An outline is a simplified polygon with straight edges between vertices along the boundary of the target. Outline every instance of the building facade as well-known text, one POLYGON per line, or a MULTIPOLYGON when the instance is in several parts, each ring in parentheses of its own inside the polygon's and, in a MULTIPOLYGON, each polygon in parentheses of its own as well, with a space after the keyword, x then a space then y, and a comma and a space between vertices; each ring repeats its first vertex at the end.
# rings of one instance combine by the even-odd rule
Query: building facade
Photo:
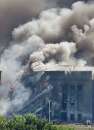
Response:
POLYGON ((63 72, 52 72, 51 75, 51 79, 53 88, 54 88, 52 92, 53 97, 52 95, 53 101, 51 102, 56 102, 58 107, 58 110, 55 110, 56 107, 52 108, 54 109, 54 117, 56 112, 57 114, 58 112, 59 119, 63 121, 70 122, 82 122, 88 120, 93 120, 93 91, 92 76, 92 72, 90 71, 82 71, 76 72, 77 71, 66 74, 63 72))
MULTIPOLYGON (((34 113, 44 118, 49 119, 49 114, 50 116, 50 120, 54 121, 71 122, 84 122, 88 120, 93 121, 94 121, 94 109, 93 111, 94 103, 93 99, 94 97, 94 85, 92 68, 76 68, 69 71, 64 71, 67 69, 61 67, 56 69, 56 67, 53 68, 55 69, 46 69, 46 71, 36 71, 37 75, 40 73, 42 73, 39 79, 34 83, 32 83, 32 93, 34 94, 32 94, 30 99, 26 106, 25 106, 21 112, 26 113, 27 111, 30 112, 34 113)), ((36 77, 33 76, 32 82, 36 77)))

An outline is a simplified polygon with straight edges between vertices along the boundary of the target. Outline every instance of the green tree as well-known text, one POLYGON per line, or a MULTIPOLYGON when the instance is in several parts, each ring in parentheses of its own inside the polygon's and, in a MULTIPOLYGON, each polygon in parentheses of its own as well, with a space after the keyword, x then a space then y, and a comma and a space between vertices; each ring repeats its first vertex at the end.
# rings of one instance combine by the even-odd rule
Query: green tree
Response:
POLYGON ((18 115, 20 116, 16 115, 14 117, 9 120, 8 120, 7 124, 7 128, 10 128, 10 130, 25 130, 25 120, 24 116, 18 115))
POLYGON ((5 116, 0 116, 0 130, 5 130, 6 128, 7 122, 7 118, 3 117, 5 116))

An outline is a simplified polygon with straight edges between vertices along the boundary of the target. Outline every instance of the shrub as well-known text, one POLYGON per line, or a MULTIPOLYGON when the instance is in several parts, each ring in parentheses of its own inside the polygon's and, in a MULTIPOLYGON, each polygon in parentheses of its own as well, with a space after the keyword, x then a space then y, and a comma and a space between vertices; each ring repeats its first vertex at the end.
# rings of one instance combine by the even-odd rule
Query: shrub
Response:
POLYGON ((6 117, 0 116, 0 130, 75 130, 72 128, 70 128, 66 126, 58 125, 54 125, 50 123, 49 123, 45 120, 40 119, 34 115, 30 113, 29 114, 21 115, 15 115, 12 117, 7 119, 6 117))

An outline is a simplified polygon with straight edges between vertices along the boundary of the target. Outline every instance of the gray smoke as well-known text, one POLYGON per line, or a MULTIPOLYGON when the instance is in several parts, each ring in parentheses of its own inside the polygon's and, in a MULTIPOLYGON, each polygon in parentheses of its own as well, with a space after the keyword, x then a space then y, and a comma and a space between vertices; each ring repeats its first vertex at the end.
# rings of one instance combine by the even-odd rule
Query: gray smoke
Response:
POLYGON ((19 26, 20 25, 21 25, 33 19, 34 18, 38 18, 39 15, 42 10, 43 12, 43 10, 55 7, 60 7, 70 5, 76 0, 72 0, 69 1, 65 0, 0 0, 0 54, 2 53, 5 48, 9 46, 10 41, 12 38, 11 33, 14 28, 19 26))
POLYGON ((57 1, 58 0, 0 0, 0 52, 1 54, 3 50, 8 46, 9 46, 9 42, 12 38, 11 33, 14 28, 22 24, 23 24, 28 21, 32 20, 33 17, 38 17, 39 13, 43 10, 53 7, 56 7, 57 1))
MULTIPOLYGON (((93 62, 94 56, 93 57, 94 53, 93 54, 94 47, 93 43, 94 35, 93 37, 94 31, 94 19, 93 21, 94 15, 94 4, 86 4, 83 2, 77 2, 72 5, 72 9, 60 8, 55 8, 44 11, 40 14, 39 19, 35 20, 32 20, 32 21, 20 26, 13 31, 13 36, 16 41, 23 42, 24 40, 29 38, 33 36, 34 35, 41 37, 44 41, 45 42, 45 46, 40 52, 36 52, 30 56, 33 57, 33 60, 30 58, 31 61, 34 61, 34 57, 35 56, 35 61, 37 59, 41 61, 43 62, 41 63, 46 63, 50 61, 51 60, 62 62, 65 60, 64 56, 66 56, 66 51, 64 52, 63 53, 62 49, 65 48, 69 50, 69 52, 67 50, 67 54, 69 53, 68 57, 67 59, 76 59, 75 61, 82 60, 88 65, 93 65, 94 61, 93 62), (71 47, 70 46, 72 41, 73 43, 74 41, 75 51, 76 49, 75 53, 73 48, 72 50, 69 48, 69 49, 67 47, 71 47), (63 41, 63 47, 61 47, 61 44, 63 41), (44 51, 46 47, 46 54, 43 53, 45 53, 44 51), (72 52, 72 56, 70 53, 70 50, 72 52), (66 43, 69 44, 66 47, 66 43), (67 41, 67 42, 64 44, 65 41, 67 41), (49 45, 46 45, 46 44, 50 44, 49 45), (52 54, 55 53, 57 54, 52 54)), ((73 63, 77 64, 76 62, 73 63)))
MULTIPOLYGON (((47 8, 50 7, 49 2, 45 0, 46 1, 42 0, 44 1, 40 5, 40 0, 35 0, 35 2, 31 1, 32 5, 31 9, 28 8, 31 13, 31 21, 28 22, 23 25, 19 25, 18 27, 13 30, 12 35, 13 40, 14 41, 10 42, 10 46, 6 49, 5 50, 1 57, 0 68, 1 68, 3 72, 2 79, 2 85, 0 89, 2 93, 2 100, 0 100, 0 113, 7 114, 5 113, 9 110, 12 112, 16 111, 14 110, 19 110, 23 107, 25 103, 29 98, 31 93, 32 93, 30 89, 23 85, 21 81, 22 76, 28 74, 26 73, 32 74, 32 71, 39 70, 41 70, 41 68, 45 71, 46 66, 51 66, 51 67, 56 64, 60 65, 64 65, 81 66, 93 66, 94 64, 94 4, 87 4, 83 2, 77 2, 73 4, 71 9, 65 8, 53 8, 46 10, 42 11, 38 17, 36 18, 32 18, 32 16, 36 16, 36 14, 42 10, 47 7, 47 8), (12 100, 10 100, 9 95, 11 90, 15 90, 12 96, 12 100), (33 11, 33 6, 36 2, 39 3, 39 7, 38 9, 36 5, 33 11), (44 3, 47 2, 47 4, 44 3)), ((22 9, 21 4, 19 4, 18 12, 23 10, 22 9)), ((24 2, 28 7, 29 1, 26 4, 25 0, 24 2)), ((18 5, 17 0, 14 6, 18 5)), ((10 0, 9 8, 12 3, 10 0)), ((37 79, 40 79, 40 73, 37 79)), ((3 1, 2 4, 3 6, 3 1)), ((5 2, 4 5, 5 7, 5 2)))
MULTIPOLYGON (((2 76, 2 85, 0 87, 0 104, 0 114, 6 114, 7 111, 10 110, 10 112, 17 111, 21 109, 24 105, 24 103, 28 100, 31 93, 30 89, 25 88, 25 87, 21 82, 21 78, 24 72, 25 64, 22 63, 23 60, 29 55, 38 49, 43 47, 44 45, 44 43, 42 39, 37 36, 32 36, 31 38, 21 44, 17 44, 13 45, 4 51, 3 56, 2 54, 0 65, 0 69, 3 71, 2 76), (8 98, 11 96, 12 93, 12 99, 8 98)), ((14 44, 13 42, 12 44, 14 44)))
POLYGON ((71 43, 67 42, 62 42, 58 44, 48 44, 40 51, 34 52, 36 53, 31 54, 30 59, 30 61, 32 61, 31 67, 33 71, 38 70, 39 70, 39 67, 43 69, 44 66, 44 69, 46 64, 46 66, 48 65, 52 65, 57 64, 68 65, 79 66, 77 65, 82 66, 83 66, 87 63, 82 59, 77 59, 74 57, 74 53, 75 54, 77 50, 76 49, 75 43, 69 42, 71 43))
POLYGON ((71 1, 63 0, 0 0, 0 42, 2 39, 3 43, 3 44, 7 44, 3 41, 9 40, 11 37, 11 32, 13 29, 14 28, 26 22, 31 20, 33 16, 34 17, 38 17, 39 13, 43 10, 51 8, 56 7, 67 5, 71 5, 71 4, 76 1, 74 0, 69 0, 71 1))

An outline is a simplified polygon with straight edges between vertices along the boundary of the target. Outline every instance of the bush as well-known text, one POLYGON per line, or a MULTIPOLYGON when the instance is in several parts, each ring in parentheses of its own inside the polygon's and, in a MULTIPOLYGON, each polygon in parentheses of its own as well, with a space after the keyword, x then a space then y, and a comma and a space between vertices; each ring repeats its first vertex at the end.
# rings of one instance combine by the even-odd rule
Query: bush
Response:
POLYGON ((29 114, 21 115, 15 115, 11 118, 8 118, 8 119, 2 116, 0 116, 0 130, 73 130, 75 129, 67 127, 55 125, 49 123, 45 120, 40 119, 34 115, 30 113, 29 114))
POLYGON ((52 125, 53 124, 46 124, 44 128, 44 130, 57 130, 57 127, 52 125))
POLYGON ((0 130, 5 130, 6 129, 7 119, 5 117, 1 116, 0 117, 0 130))

